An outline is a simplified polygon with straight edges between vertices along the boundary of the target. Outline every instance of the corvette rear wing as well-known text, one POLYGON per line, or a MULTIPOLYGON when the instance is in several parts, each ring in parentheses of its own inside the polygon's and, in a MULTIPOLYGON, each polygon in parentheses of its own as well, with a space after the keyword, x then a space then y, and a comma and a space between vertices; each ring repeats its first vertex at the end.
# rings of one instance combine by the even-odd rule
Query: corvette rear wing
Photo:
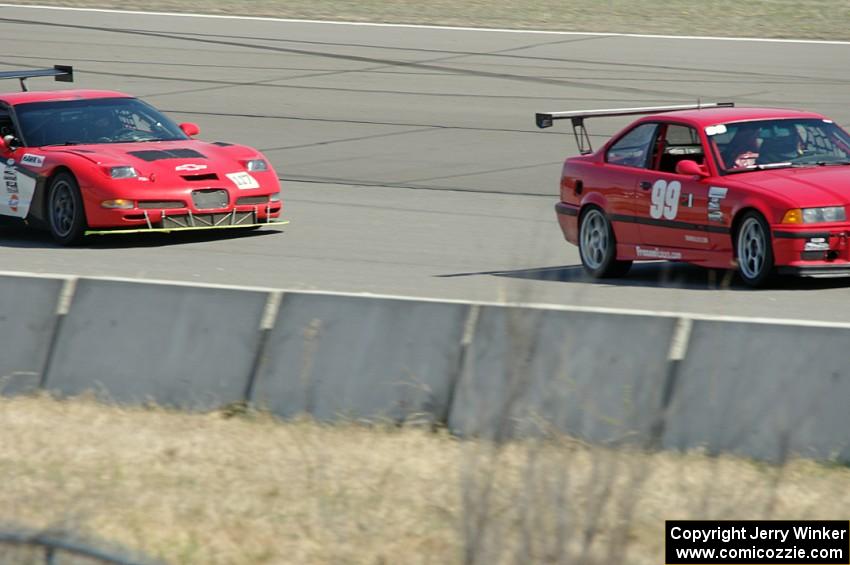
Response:
POLYGON ((0 72, 0 79, 16 79, 20 80, 21 87, 22 91, 28 91, 25 81, 29 78, 54 76, 56 81, 63 82, 73 82, 73 67, 64 65, 54 65, 54 69, 38 69, 26 70, 4 71, 0 72))
POLYGON ((548 112, 536 113, 536 125, 540 128, 547 128, 553 125, 554 120, 569 119, 571 121, 578 148, 581 154, 588 154, 592 152, 589 136, 584 125, 584 119, 592 117, 611 117, 662 113, 683 110, 694 110, 724 107, 734 107, 734 102, 718 102, 716 103, 701 103, 689 105, 681 105, 633 108, 609 109, 582 111, 548 112))

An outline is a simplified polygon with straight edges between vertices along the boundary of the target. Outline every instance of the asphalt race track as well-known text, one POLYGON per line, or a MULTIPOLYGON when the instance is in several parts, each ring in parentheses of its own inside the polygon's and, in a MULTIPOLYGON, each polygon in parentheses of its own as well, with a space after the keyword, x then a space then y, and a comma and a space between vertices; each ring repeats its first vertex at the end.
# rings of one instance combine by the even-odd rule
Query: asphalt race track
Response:
MULTIPOLYGON (((844 126, 850 125, 850 44, 770 42, 499 32, 142 15, 0 7, 0 69, 33 68, 60 63, 75 65, 77 87, 117 89, 139 95, 179 120, 199 123, 202 139, 235 141, 256 146, 269 156, 281 178, 288 228, 233 235, 124 236, 93 239, 85 248, 57 248, 46 233, 0 231, 1 270, 147 278, 243 285, 467 299, 569 304, 751 316, 846 321, 844 304, 850 302, 850 279, 784 280, 772 291, 751 291, 736 283, 723 291, 725 274, 682 265, 650 263, 637 266, 628 278, 600 283, 584 277, 576 249, 562 241, 553 209, 561 160, 576 149, 567 124, 543 132, 534 128, 533 112, 731 100, 743 105, 791 106, 823 112, 844 126)), ((589 122, 597 144, 624 125, 623 120, 589 122)), ((51 81, 34 79, 32 88, 59 88, 51 81)))

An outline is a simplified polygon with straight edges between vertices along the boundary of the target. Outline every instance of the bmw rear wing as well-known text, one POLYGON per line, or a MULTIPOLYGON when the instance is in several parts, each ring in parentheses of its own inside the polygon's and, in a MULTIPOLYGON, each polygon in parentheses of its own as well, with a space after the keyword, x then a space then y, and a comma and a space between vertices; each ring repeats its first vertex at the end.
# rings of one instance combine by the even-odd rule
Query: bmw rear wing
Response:
POLYGON ((25 81, 29 78, 54 76, 56 81, 63 82, 73 82, 73 67, 64 65, 54 65, 53 69, 38 69, 26 70, 4 71, 0 72, 0 79, 16 79, 20 80, 21 88, 23 91, 27 91, 27 87, 25 81))
POLYGON ((592 149, 588 133, 584 125, 584 119, 592 117, 612 117, 672 112, 682 110, 694 110, 724 107, 734 107, 734 102, 718 102, 716 103, 701 103, 690 105, 681 105, 633 108, 609 109, 582 111, 548 112, 536 113, 536 125, 541 129, 553 126, 555 120, 567 119, 571 120, 578 148, 581 154, 591 154, 592 149))

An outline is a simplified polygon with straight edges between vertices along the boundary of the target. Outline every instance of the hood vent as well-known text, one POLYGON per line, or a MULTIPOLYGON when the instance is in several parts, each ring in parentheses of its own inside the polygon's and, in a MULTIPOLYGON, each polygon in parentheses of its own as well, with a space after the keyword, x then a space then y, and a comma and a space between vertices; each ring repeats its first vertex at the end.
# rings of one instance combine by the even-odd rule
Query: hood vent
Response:
POLYGON ((184 159, 188 158, 205 159, 204 155, 192 149, 184 149, 160 150, 152 150, 132 151, 127 153, 130 155, 148 162, 167 159, 184 159))
POLYGON ((184 180, 191 181, 201 181, 218 180, 218 175, 214 173, 204 173, 206 174, 180 175, 184 180))

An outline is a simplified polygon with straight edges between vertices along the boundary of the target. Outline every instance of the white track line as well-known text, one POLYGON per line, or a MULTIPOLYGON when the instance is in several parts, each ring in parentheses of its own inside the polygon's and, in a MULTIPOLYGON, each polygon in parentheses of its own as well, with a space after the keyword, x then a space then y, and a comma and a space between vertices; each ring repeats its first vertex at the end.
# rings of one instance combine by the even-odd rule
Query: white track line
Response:
POLYGON ((361 26, 475 32, 484 32, 573 36, 621 37, 633 38, 691 40, 732 41, 800 44, 833 45, 850 45, 850 41, 736 37, 698 36, 651 34, 614 33, 521 29, 490 28, 451 26, 382 23, 376 22, 355 22, 324 20, 294 19, 254 16, 240 16, 216 14, 142 11, 95 8, 81 8, 61 6, 27 5, 0 3, 0 7, 24 9, 87 12, 129 15, 216 19, 307 24, 350 26, 361 26))
POLYGON ((59 280, 63 281, 84 279, 115 282, 205 288, 252 292, 305 294, 399 300, 419 302, 526 308, 573 312, 636 316, 648 316, 705 321, 773 325, 786 325, 806 327, 819 327, 843 329, 850 329, 850 322, 837 322, 799 319, 716 315, 700 313, 585 306, 544 303, 506 302, 438 298, 363 292, 340 292, 305 289, 264 287, 156 279, 146 279, 123 277, 68 275, 62 274, 9 271, 0 271, 0 277, 20 277, 59 280))

